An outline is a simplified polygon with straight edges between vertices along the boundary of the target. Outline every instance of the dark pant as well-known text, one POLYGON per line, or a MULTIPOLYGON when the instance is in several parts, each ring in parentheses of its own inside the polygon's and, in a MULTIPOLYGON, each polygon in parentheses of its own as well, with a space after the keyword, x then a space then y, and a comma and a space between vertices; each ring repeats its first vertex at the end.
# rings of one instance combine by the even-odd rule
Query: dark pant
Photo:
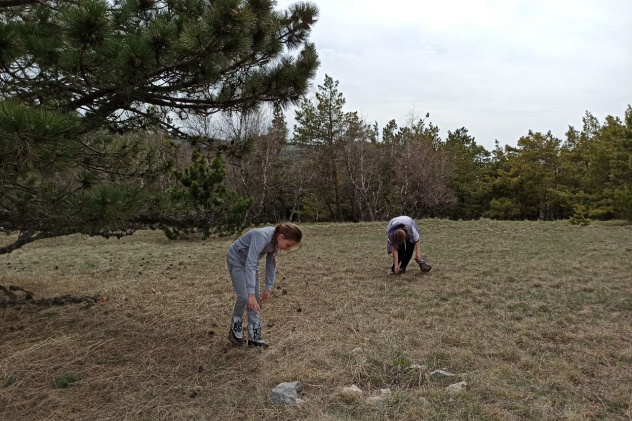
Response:
MULTIPOLYGON (((400 245, 398 251, 398 262, 400 267, 400 271, 406 268, 411 259, 415 249, 415 243, 407 242, 400 245)), ((394 265, 392 265, 390 270, 394 270, 394 265)))

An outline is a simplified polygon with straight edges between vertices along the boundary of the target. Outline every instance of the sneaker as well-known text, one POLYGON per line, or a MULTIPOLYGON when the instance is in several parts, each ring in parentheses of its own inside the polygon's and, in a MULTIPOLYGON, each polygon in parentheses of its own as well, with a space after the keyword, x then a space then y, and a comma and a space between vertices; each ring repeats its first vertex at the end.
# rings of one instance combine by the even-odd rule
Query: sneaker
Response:
POLYGON ((267 342, 262 339, 261 328, 261 322, 258 322, 254 325, 248 325, 248 346, 253 347, 259 347, 266 348, 269 346, 267 342))
POLYGON ((242 320, 244 320, 240 317, 233 316, 230 331, 230 337, 234 342, 239 344, 243 343, 244 338, 243 333, 242 320))

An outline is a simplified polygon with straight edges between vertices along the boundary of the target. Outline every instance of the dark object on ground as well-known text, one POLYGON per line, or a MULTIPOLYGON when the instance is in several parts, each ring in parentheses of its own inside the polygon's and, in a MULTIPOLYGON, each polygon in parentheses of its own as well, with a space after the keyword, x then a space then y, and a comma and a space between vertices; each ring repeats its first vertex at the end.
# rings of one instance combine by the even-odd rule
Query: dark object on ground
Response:
POLYGON ((432 266, 425 260, 419 260, 415 259, 415 260, 418 264, 422 273, 428 273, 432 268, 432 266))

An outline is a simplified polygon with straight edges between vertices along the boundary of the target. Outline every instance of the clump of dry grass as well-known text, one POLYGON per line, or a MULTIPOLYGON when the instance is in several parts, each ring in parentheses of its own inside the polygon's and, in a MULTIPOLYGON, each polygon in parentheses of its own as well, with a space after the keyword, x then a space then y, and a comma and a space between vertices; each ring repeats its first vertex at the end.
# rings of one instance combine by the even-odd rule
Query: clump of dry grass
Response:
POLYGON ((0 419, 133 420, 288 419, 339 420, 427 419, 546 420, 629 420, 631 416, 632 376, 632 285, 632 226, 600 223, 581 228, 566 223, 422 220, 422 249, 434 267, 426 276, 414 270, 401 276, 388 276, 383 223, 306 225, 303 249, 280 257, 275 294, 263 310, 264 336, 273 346, 265 351, 230 346, 226 333, 234 298, 224 259, 232 239, 168 241, 156 233, 145 232, 116 241, 76 236, 34 243, 8 256, 0 256, 0 285, 17 284, 44 299, 64 294, 106 296, 107 302, 48 307, 26 306, 0 308, 0 419), (306 403, 298 408, 277 407, 268 402, 268 393, 278 382, 300 380, 304 385, 306 403), (356 383, 368 394, 389 386, 393 391, 391 399, 378 405, 340 395, 341 387, 356 383), (446 385, 463 379, 470 385, 466 392, 453 398, 444 392, 446 385), (457 375, 453 378, 433 379, 428 372, 443 368, 457 375), (66 379, 65 387, 55 387, 55 379, 66 379))

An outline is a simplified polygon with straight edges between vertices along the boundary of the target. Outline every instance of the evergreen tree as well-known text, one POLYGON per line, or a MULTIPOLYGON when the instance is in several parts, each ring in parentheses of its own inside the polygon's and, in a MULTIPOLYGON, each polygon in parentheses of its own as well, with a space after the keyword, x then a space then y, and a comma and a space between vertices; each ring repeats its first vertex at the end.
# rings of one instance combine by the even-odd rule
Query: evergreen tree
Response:
POLYGON ((319 63, 315 49, 307 39, 319 12, 313 3, 299 2, 285 11, 276 11, 272 0, 78 0, 69 2, 16 0, 0 3, 0 219, 5 230, 19 232, 18 241, 0 249, 1 254, 41 238, 80 232, 92 235, 123 235, 155 223, 191 221, 185 213, 181 221, 172 213, 180 204, 170 204, 164 216, 157 207, 165 205, 154 183, 171 167, 170 143, 161 133, 180 138, 190 137, 180 125, 191 113, 208 115, 219 112, 249 112, 264 102, 297 103, 308 87, 319 63))
POLYGON ((307 99, 303 100, 300 109, 296 111, 296 122, 294 138, 297 142, 314 147, 319 153, 316 159, 323 166, 334 195, 333 200, 325 200, 332 217, 337 221, 343 221, 342 206, 342 193, 339 167, 350 115, 342 110, 346 102, 342 93, 338 91, 338 82, 326 74, 324 84, 319 86, 316 95, 316 104, 307 99))
POLYGON ((587 112, 583 131, 580 135, 586 139, 588 165, 585 174, 584 183, 591 198, 590 213, 591 217, 603 219, 618 218, 632 220, 632 107, 628 106, 623 120, 617 117, 607 116, 604 124, 600 125, 594 117, 587 112))
POLYGON ((182 170, 175 171, 174 174, 184 187, 177 187, 170 189, 169 194, 177 206, 173 211, 174 216, 171 220, 166 217, 161 217, 162 227, 169 238, 177 238, 181 233, 200 232, 206 237, 215 232, 222 234, 229 234, 237 227, 242 227, 244 223, 244 216, 252 202, 252 198, 241 198, 236 193, 225 186, 226 171, 224 163, 220 156, 216 156, 209 165, 206 158, 199 151, 194 151, 192 155, 192 162, 189 166, 182 170))
POLYGON ((550 131, 546 134, 529 131, 528 135, 522 137, 518 140, 517 147, 506 146, 504 154, 504 162, 498 164, 497 174, 493 182, 493 186, 497 193, 492 208, 503 210, 500 214, 491 209, 487 216, 497 217, 511 215, 525 219, 542 219, 546 220, 557 219, 561 213, 558 191, 560 187, 559 182, 559 153, 561 141, 553 136, 550 131), (519 208, 519 213, 509 206, 510 202, 519 208))
POLYGON ((489 188, 486 182, 485 175, 488 170, 490 154, 484 147, 477 144, 474 138, 468 134, 468 130, 464 127, 453 132, 449 131, 443 148, 449 157, 452 169, 449 186, 455 193, 456 201, 451 212, 451 218, 475 219, 480 218, 489 205, 489 188))

